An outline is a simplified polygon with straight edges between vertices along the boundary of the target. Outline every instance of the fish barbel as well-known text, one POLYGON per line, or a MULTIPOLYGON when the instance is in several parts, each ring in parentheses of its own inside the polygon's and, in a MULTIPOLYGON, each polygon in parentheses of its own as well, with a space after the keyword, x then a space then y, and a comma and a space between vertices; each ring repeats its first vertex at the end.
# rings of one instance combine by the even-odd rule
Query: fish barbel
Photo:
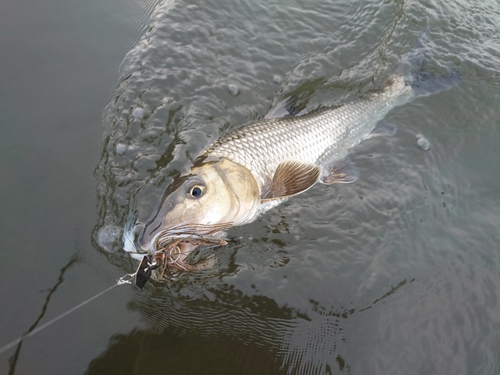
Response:
MULTIPOLYGON (((250 223, 263 213, 291 197, 306 191, 318 182, 326 184, 354 182, 358 173, 345 158, 348 150, 370 136, 393 132, 386 129, 381 131, 375 127, 391 109, 409 102, 417 97, 430 95, 450 88, 458 82, 459 77, 452 73, 445 77, 434 78, 422 72, 423 54, 429 32, 428 27, 420 37, 413 51, 402 61, 398 70, 388 81, 383 89, 375 91, 356 101, 352 101, 334 108, 329 108, 300 116, 276 117, 282 115, 289 102, 283 101, 271 111, 272 115, 243 127, 221 138, 201 153, 187 173, 178 175, 167 189, 157 209, 144 227, 139 237, 139 244, 144 250, 158 251, 158 238, 170 227, 185 223, 196 224, 196 234, 211 237, 202 229, 207 226, 220 225, 225 228, 250 223)), ((174 246, 180 254, 188 254, 196 244, 178 239, 174 246)))

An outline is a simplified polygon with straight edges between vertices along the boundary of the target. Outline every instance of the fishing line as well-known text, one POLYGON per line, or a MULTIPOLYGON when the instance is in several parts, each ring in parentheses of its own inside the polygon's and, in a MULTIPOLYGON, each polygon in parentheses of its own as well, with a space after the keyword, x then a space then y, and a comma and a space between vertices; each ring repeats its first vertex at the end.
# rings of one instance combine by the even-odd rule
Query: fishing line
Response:
POLYGON ((135 274, 128 274, 118 279, 117 283, 93 296, 85 301, 65 312, 56 317, 33 330, 28 332, 4 346, 0 348, 0 354, 14 347, 28 338, 48 327, 59 320, 87 304, 102 295, 111 290, 117 286, 127 284, 131 284, 134 276, 135 278, 135 274))

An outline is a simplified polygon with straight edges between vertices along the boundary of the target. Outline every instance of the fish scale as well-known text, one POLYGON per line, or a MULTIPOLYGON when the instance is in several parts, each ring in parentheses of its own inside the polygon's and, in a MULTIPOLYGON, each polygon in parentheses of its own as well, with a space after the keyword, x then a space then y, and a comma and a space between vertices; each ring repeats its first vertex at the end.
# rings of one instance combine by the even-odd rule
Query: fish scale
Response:
POLYGON ((364 99, 346 104, 339 107, 297 117, 292 117, 273 119, 265 119, 245 126, 216 141, 205 153, 206 156, 221 158, 225 158, 248 168, 253 174, 261 187, 268 183, 280 163, 286 160, 293 160, 322 167, 333 159, 368 136, 378 122, 394 107, 405 104, 414 97, 412 87, 405 84, 404 77, 395 77, 387 87, 382 92, 372 93, 364 99))

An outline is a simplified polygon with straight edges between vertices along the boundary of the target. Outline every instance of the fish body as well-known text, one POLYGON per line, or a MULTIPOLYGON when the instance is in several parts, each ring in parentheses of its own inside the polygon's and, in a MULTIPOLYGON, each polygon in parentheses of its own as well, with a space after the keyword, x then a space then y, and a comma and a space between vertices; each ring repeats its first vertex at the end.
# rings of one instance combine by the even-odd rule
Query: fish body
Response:
POLYGON ((324 109, 314 113, 296 117, 290 117, 262 120, 239 129, 219 140, 204 153, 209 157, 213 158, 226 159, 243 166, 251 171, 259 186, 261 192, 268 190, 270 182, 279 164, 284 161, 291 160, 306 164, 315 165, 321 168, 321 177, 330 174, 327 168, 331 161, 342 157, 348 149, 370 136, 370 133, 393 107, 407 103, 414 97, 412 88, 404 83, 403 77, 397 77, 381 92, 373 93, 362 100, 355 101, 332 109, 324 109))
POLYGON ((147 250, 157 234, 171 226, 186 223, 207 224, 230 223, 234 226, 252 222, 261 214, 292 196, 304 192, 318 182, 329 184, 335 182, 351 182, 355 179, 352 175, 335 176, 338 171, 334 162, 342 160, 348 149, 370 136, 370 133, 393 107, 407 103, 415 97, 412 87, 406 83, 403 76, 393 78, 384 90, 370 94, 363 99, 302 116, 264 119, 243 127, 219 139, 198 157, 190 171, 176 180, 167 190, 158 210, 145 227, 138 241, 147 250))
MULTIPOLYGON (((388 81, 383 89, 373 92, 359 99, 334 108, 324 109, 300 116, 263 119, 240 128, 219 139, 200 154, 188 172, 177 176, 167 189, 156 211, 144 227, 139 237, 139 244, 144 250, 155 251, 155 239, 162 235, 168 235, 171 228, 193 225, 197 227, 220 225, 227 227, 246 224, 255 220, 259 215, 289 198, 307 190, 318 182, 326 184, 353 182, 357 177, 356 171, 344 159, 350 148, 372 135, 377 124, 395 107, 405 104, 419 96, 426 96, 454 86, 458 81, 451 76, 434 79, 420 73, 422 61, 421 54, 428 35, 427 29, 419 39, 416 47, 401 64, 400 69, 388 81)), ((180 253, 185 255, 177 257, 181 263, 197 244, 177 243, 180 253)), ((197 234, 204 235, 203 230, 199 229, 197 234)), ((282 112, 280 108, 276 108, 275 113, 282 112)), ((286 103, 282 101, 279 106, 284 107, 286 103)))

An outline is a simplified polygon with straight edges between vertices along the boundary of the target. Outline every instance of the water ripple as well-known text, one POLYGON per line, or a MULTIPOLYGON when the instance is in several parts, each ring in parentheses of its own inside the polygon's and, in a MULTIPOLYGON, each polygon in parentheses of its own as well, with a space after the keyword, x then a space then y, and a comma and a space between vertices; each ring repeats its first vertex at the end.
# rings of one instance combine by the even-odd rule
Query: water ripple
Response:
MULTIPOLYGON (((120 66, 121 80, 103 115, 105 144, 97 172, 100 218, 93 237, 104 227, 122 226, 131 210, 144 222, 175 174, 218 136, 265 115, 274 102, 294 94, 307 109, 340 103, 373 89, 397 68, 400 58, 410 51, 419 33, 430 23, 432 40, 425 70, 442 75, 450 69, 460 71, 464 79, 458 88, 394 109, 386 118, 400 129, 395 137, 365 141, 352 150, 352 157, 361 179, 350 185, 318 186, 284 204, 252 224, 231 230, 238 242, 215 252, 220 262, 218 277, 187 277, 167 285, 153 287, 129 304, 158 336, 173 330, 185 338, 194 332, 202 337, 225 338, 268 351, 291 373, 466 373, 475 368, 486 374, 499 367, 495 355, 500 345, 496 332, 499 326, 498 295, 500 259, 496 251, 500 230, 498 188, 498 142, 500 47, 499 31, 500 9, 498 3, 384 1, 376 3, 358 2, 287 2, 213 1, 184 1, 146 2, 143 8, 150 17, 142 38, 129 52, 120 66), (416 142, 419 134, 433 145, 425 153, 416 142)), ((120 252, 104 253, 109 260, 130 273, 131 262, 120 252)))

